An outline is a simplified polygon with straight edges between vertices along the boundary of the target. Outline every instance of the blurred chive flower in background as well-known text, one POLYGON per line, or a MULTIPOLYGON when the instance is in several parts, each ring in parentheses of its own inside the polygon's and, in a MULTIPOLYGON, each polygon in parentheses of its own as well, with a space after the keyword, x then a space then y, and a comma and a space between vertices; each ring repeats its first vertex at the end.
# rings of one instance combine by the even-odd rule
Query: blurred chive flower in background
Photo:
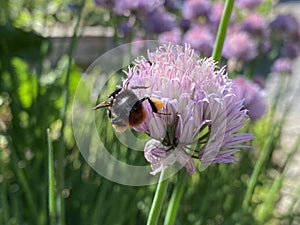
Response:
MULTIPOLYGON (((270 16, 271 7, 268 3, 260 0, 240 0, 237 1, 230 18, 230 22, 223 52, 223 57, 222 61, 223 65, 230 64, 229 76, 239 74, 243 74, 249 79, 259 76, 264 79, 269 76, 272 66, 278 58, 289 58, 292 65, 294 60, 300 53, 300 42, 299 23, 294 16, 287 14, 280 14, 276 16, 270 16)), ((112 11, 113 12, 118 8, 118 15, 116 21, 119 25, 130 22, 132 27, 131 32, 126 34, 126 37, 139 37, 143 39, 153 39, 157 38, 162 41, 170 42, 183 45, 186 43, 191 45, 201 57, 210 57, 214 45, 218 27, 225 4, 221 1, 197 0, 175 1, 154 1, 150 4, 143 1, 138 1, 134 3, 124 0, 118 1, 111 1, 110 6, 103 2, 95 1, 96 5, 112 11)))
MULTIPOLYGON (((232 81, 228 78, 224 68, 218 68, 212 59, 200 59, 190 46, 165 45, 152 52, 147 53, 149 61, 143 58, 136 62, 127 74, 130 80, 129 86, 144 87, 150 87, 146 89, 135 90, 140 99, 144 96, 153 96, 163 100, 165 105, 162 111, 163 115, 152 113, 151 107, 147 106, 147 120, 135 129, 146 132, 153 138, 147 142, 144 152, 145 157, 153 169, 152 174, 160 172, 176 162, 186 167, 187 171, 191 176, 196 170, 195 158, 205 165, 234 162, 236 158, 231 155, 242 148, 251 148, 243 143, 252 139, 254 135, 246 133, 236 133, 247 121, 247 110, 243 108, 244 96, 238 95, 232 81)), ((247 103, 250 109, 250 103, 255 101, 257 96, 251 96, 247 103)), ((251 107, 250 115, 258 117, 255 113, 251 107)))

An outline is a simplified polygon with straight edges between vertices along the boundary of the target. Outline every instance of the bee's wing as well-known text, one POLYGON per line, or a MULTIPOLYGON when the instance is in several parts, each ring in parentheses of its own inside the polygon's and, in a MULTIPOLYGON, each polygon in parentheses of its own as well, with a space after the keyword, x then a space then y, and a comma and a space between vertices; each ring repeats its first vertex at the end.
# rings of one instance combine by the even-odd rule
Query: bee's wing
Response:
POLYGON ((111 100, 107 100, 103 102, 102 102, 94 107, 92 108, 95 110, 99 109, 100 108, 107 107, 112 105, 112 101, 111 100))

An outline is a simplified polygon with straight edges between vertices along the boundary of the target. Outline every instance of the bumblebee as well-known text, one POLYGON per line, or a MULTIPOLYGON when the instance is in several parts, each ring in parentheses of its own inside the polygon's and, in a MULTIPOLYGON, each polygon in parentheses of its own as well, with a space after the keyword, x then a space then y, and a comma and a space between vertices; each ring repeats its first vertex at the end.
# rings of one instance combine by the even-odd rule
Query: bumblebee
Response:
POLYGON ((128 86, 130 78, 124 85, 124 87, 118 87, 111 93, 106 101, 102 102, 94 107, 93 109, 96 110, 101 108, 108 107, 107 113, 115 130, 118 132, 124 132, 128 127, 135 127, 141 124, 147 117, 147 113, 143 105, 143 101, 148 101, 150 105, 153 112, 156 113, 163 108, 163 104, 162 100, 156 98, 144 97, 141 99, 138 98, 132 90, 135 89, 145 89, 149 87, 134 86, 129 89, 128 86))

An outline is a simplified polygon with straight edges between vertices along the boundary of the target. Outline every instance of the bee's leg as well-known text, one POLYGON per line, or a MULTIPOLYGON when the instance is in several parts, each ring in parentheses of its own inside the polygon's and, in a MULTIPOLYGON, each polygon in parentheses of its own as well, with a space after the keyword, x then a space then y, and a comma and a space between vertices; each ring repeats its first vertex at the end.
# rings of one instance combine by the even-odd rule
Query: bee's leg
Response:
POLYGON ((140 103, 141 103, 146 100, 148 100, 149 103, 153 112, 157 113, 158 111, 158 109, 153 101, 148 97, 143 97, 145 98, 140 99, 140 103))
POLYGON ((131 86, 130 89, 145 89, 149 88, 149 86, 131 86))
POLYGON ((112 119, 112 114, 110 109, 108 109, 107 112, 108 117, 111 119, 112 119))

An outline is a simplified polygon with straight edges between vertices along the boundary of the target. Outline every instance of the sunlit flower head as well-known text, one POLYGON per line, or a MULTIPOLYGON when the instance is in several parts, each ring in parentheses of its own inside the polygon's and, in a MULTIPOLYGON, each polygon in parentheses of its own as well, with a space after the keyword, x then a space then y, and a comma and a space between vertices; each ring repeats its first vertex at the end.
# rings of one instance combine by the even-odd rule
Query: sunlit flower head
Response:
POLYGON ((229 163, 237 160, 233 155, 238 149, 250 147, 242 144, 253 138, 252 134, 244 133, 236 133, 247 121, 247 111, 243 109, 243 99, 239 99, 234 92, 234 85, 227 75, 224 68, 218 68, 212 59, 199 59, 190 46, 164 45, 153 52, 148 52, 148 59, 141 58, 126 72, 128 77, 123 84, 129 87, 147 87, 134 89, 135 94, 140 98, 147 96, 163 100, 163 107, 158 113, 154 113, 148 101, 143 102, 147 115, 143 123, 133 128, 139 132, 146 132, 151 138, 145 146, 144 153, 146 159, 152 166, 152 174, 156 174, 176 163, 185 167, 189 174, 193 174, 199 161, 202 167, 217 163, 229 163))
POLYGON ((292 72, 292 63, 291 59, 287 58, 279 58, 273 63, 272 70, 273 72, 283 74, 291 74, 292 72))
POLYGON ((228 34, 225 40, 223 52, 223 55, 227 58, 239 59, 240 60, 248 61, 256 57, 258 53, 257 50, 257 45, 253 39, 252 40, 250 36, 247 32, 241 31, 236 31, 238 32, 228 33, 228 34))
POLYGON ((249 80, 248 80, 241 76, 238 77, 234 79, 233 80, 234 85, 235 83, 234 91, 239 99, 244 99, 243 105, 245 105, 243 107, 248 110, 247 113, 252 120, 257 120, 261 118, 264 114, 266 110, 266 103, 264 97, 264 93, 260 87, 255 83, 249 80))
POLYGON ((189 29, 185 34, 183 38, 184 42, 190 44, 192 48, 193 48, 202 55, 207 57, 211 55, 212 53, 213 48, 214 44, 214 36, 208 28, 209 27, 199 25, 195 25, 189 29))

